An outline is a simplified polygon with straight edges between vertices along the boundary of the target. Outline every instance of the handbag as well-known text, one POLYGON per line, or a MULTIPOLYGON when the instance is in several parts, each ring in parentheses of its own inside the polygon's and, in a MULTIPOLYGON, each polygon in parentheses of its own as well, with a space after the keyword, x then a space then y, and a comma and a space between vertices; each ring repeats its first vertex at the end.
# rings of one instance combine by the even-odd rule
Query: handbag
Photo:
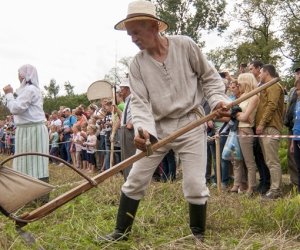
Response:
POLYGON ((232 131, 232 129, 229 133, 228 137, 224 146, 222 153, 222 159, 225 160, 235 160, 239 161, 243 160, 243 158, 239 142, 237 135, 237 131, 232 131))

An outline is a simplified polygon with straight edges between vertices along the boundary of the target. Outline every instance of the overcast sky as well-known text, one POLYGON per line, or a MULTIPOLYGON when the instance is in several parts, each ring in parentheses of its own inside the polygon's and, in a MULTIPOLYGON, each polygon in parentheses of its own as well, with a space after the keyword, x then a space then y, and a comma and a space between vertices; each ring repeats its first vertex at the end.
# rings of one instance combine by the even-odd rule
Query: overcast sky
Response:
MULTIPOLYGON (((115 65, 115 61, 127 56, 133 56, 138 52, 138 48, 132 43, 129 36, 123 31, 117 31, 113 28, 115 24, 126 16, 128 3, 132 0, 47 0, 0 0, 0 90, 3 95, 2 87, 10 83, 14 89, 19 86, 17 71, 20 66, 28 63, 36 66, 39 75, 40 87, 44 90, 43 86, 49 84, 53 77, 60 86, 60 94, 64 94, 64 82, 69 81, 75 87, 73 91, 77 94, 84 93, 92 82, 102 79, 115 65)), ((214 36, 209 36, 204 39, 207 45, 206 50, 219 46, 221 41, 214 36)))

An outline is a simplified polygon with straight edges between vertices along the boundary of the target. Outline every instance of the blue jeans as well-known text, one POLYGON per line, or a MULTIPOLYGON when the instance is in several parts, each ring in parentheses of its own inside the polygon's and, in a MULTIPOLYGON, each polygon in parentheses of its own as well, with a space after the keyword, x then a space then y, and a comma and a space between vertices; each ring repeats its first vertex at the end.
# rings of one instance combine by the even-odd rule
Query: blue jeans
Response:
MULTIPOLYGON (((105 156, 105 161, 104 159, 105 163, 104 168, 106 170, 110 168, 110 156, 111 144, 106 142, 105 145, 105 151, 106 149, 105 156)), ((120 162, 121 162, 121 153, 119 152, 114 152, 114 161, 113 163, 114 165, 120 162)), ((114 150, 116 150, 120 151, 120 148, 118 147, 114 147, 114 150)))
MULTIPOLYGON (((105 135, 100 135, 99 148, 97 149, 101 150, 105 150, 105 135)), ((104 151, 100 151, 99 155, 101 156, 106 154, 105 153, 104 151)))
POLYGON ((110 168, 110 144, 105 141, 105 150, 106 150, 105 154, 104 165, 104 169, 107 170, 110 168))
POLYGON ((71 163, 71 157, 70 148, 71 142, 69 141, 65 142, 64 142, 63 146, 65 150, 66 154, 66 161, 69 163, 71 163))

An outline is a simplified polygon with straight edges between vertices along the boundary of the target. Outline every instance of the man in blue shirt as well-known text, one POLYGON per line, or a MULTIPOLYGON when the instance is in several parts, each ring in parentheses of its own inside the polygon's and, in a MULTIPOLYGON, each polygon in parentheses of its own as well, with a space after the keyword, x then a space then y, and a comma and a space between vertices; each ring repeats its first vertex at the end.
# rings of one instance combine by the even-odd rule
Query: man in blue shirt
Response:
POLYGON ((70 143, 72 131, 72 126, 77 122, 77 118, 75 116, 71 115, 71 111, 70 108, 65 108, 63 111, 63 112, 65 119, 64 119, 62 131, 63 135, 63 145, 62 150, 64 150, 66 154, 66 161, 69 163, 71 163, 71 158, 70 149, 71 141, 70 143))

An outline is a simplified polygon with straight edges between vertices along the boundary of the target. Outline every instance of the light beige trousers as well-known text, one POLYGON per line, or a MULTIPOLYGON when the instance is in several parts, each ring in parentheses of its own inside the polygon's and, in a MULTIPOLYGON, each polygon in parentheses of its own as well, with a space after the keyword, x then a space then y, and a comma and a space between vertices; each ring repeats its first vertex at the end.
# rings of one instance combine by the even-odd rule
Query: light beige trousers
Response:
MULTIPOLYGON (((280 188, 282 179, 282 174, 279 156, 278 154, 279 146, 279 138, 272 138, 264 137, 262 138, 258 138, 260 139, 260 143, 265 161, 270 171, 271 181, 271 183, 270 190, 274 192, 280 192, 280 188)), ((280 133, 276 128, 272 127, 266 127, 263 131, 263 135, 280 135, 280 133)))
MULTIPOLYGON (((256 166, 255 157, 253 151, 253 149, 254 137, 239 137, 239 141, 242 152, 245 165, 247 169, 248 183, 248 187, 251 188, 255 188, 256 186, 256 166)), ((245 128, 239 128, 238 133, 240 135, 254 135, 253 129, 249 127, 245 128)))
MULTIPOLYGON (((209 195, 209 191, 206 185, 205 173, 206 169, 207 153, 206 145, 207 146, 206 125, 202 125, 194 129, 179 137, 172 142, 154 152, 151 156, 143 158, 135 163, 134 163, 127 180, 122 187, 122 192, 128 197, 139 201, 145 194, 145 192, 152 178, 153 173, 168 151, 172 148, 176 154, 178 154, 182 165, 183 179, 182 183, 184 196, 189 203, 196 204, 204 204, 207 200, 209 195)), ((156 124, 157 133, 160 140, 180 128, 195 120, 197 116, 194 114, 189 114, 179 119, 164 119, 156 124)))
POLYGON ((247 170, 245 164, 243 160, 241 161, 234 160, 233 163, 234 182, 234 186, 240 186, 244 184, 245 186, 247 183, 247 170))

